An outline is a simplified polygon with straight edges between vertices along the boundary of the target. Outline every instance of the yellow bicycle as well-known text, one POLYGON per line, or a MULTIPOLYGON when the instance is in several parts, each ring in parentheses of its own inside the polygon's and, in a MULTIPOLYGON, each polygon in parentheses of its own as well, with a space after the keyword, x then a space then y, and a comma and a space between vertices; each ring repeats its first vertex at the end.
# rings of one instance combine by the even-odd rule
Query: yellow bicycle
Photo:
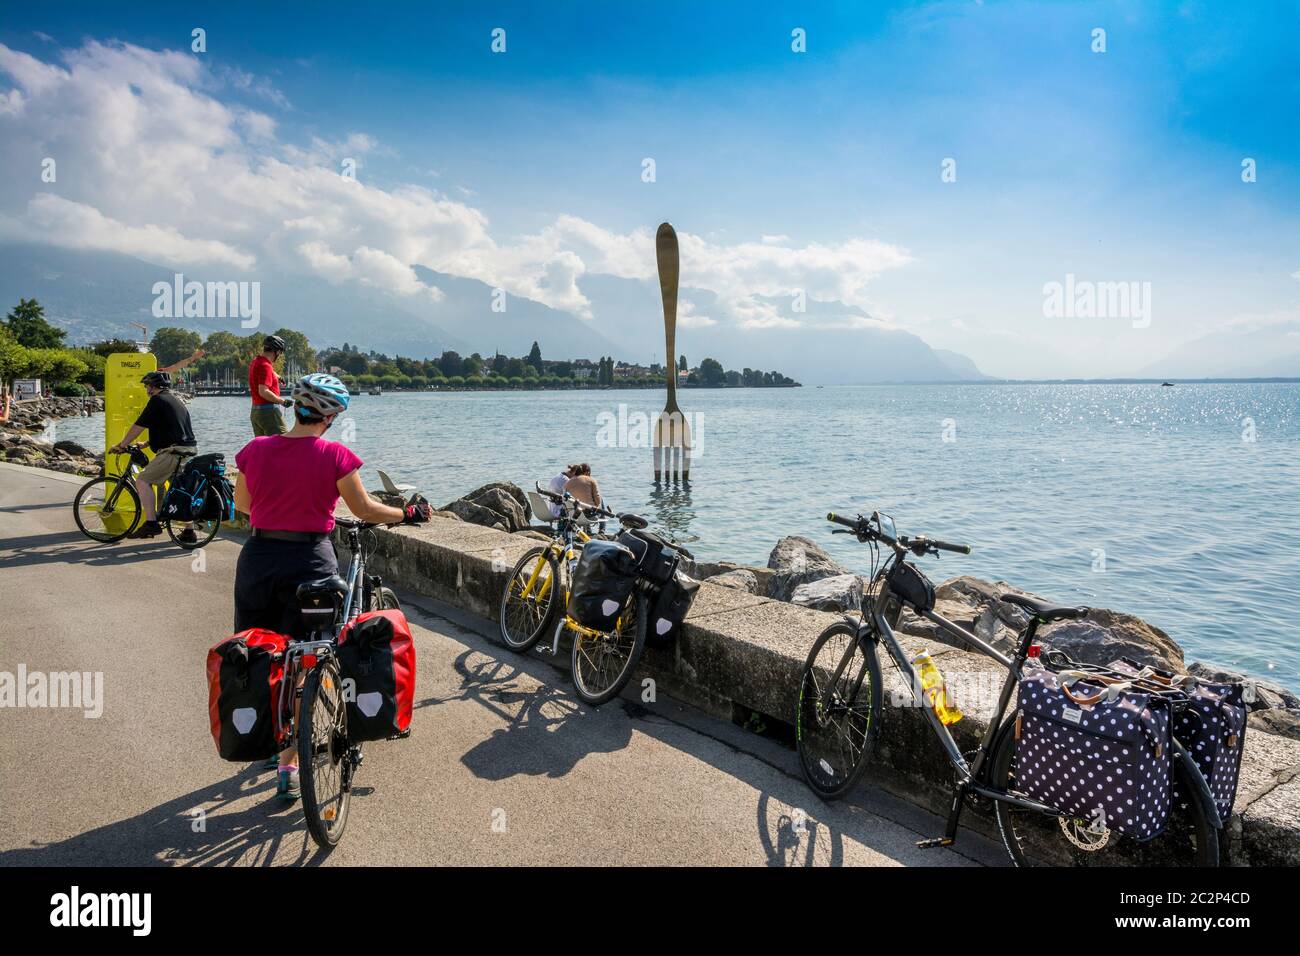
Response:
POLYGON ((500 601, 499 622, 503 643, 520 653, 529 650, 548 632, 554 633, 549 653, 558 655, 560 638, 566 629, 573 633, 572 670, 577 695, 589 704, 598 705, 617 695, 639 660, 645 645, 647 600, 638 590, 623 610, 613 631, 605 632, 589 629, 570 618, 564 609, 569 597, 569 582, 582 545, 593 539, 588 530, 591 520, 614 518, 626 529, 643 529, 647 524, 644 518, 629 514, 618 515, 607 510, 584 505, 567 493, 560 495, 536 487, 539 494, 560 507, 553 541, 524 553, 512 570, 500 601))

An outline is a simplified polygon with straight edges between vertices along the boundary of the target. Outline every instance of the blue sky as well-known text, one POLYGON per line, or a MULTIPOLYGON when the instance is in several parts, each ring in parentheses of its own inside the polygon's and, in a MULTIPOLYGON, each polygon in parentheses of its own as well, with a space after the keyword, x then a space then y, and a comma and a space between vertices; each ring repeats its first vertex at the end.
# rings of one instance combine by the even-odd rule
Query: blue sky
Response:
MULTIPOLYGON (((502 276, 512 268, 567 271, 565 253, 583 259, 576 282, 601 267, 573 243, 548 246, 547 263, 515 251, 565 216, 596 226, 609 246, 666 218, 710 246, 702 262, 731 262, 767 236, 770 245, 807 251, 783 281, 840 296, 846 306, 970 356, 994 375, 1124 375, 1201 336, 1266 326, 1292 330, 1300 294, 1300 178, 1297 174, 1300 11, 1294 3, 996 3, 980 4, 639 4, 627 3, 332 5, 310 7, 62 4, 48 10, 5 3, 0 44, 53 65, 67 52, 116 40, 151 52, 188 51, 191 28, 207 30, 206 76, 182 81, 228 107, 253 109, 274 121, 274 146, 240 143, 256 165, 256 151, 366 135, 359 179, 390 193, 413 185, 483 216, 502 276), (1151 282, 1151 325, 1044 317, 1043 286, 1069 274, 1086 280, 1151 282), (880 244, 899 255, 863 262, 850 291, 817 275, 841 260, 816 254, 859 241, 880 244), (490 52, 491 29, 506 29, 507 53, 490 52), (791 29, 807 30, 807 53, 791 52, 791 29), (1256 160, 1258 181, 1242 183, 1241 161, 1256 160), (940 181, 943 159, 956 159, 956 182, 940 181), (1092 30, 1106 30, 1106 52, 1092 52, 1092 30), (645 156, 656 162, 656 182, 640 179, 645 156)), ((723 305, 711 322, 740 336, 762 335, 767 326, 723 305)), ((739 302, 758 263, 715 285, 722 300, 739 302)), ((414 262, 411 236, 387 237, 385 251, 414 262)), ((192 239, 204 237, 203 223, 192 218, 170 224, 192 239)), ((9 190, 3 212, 16 217, 29 197, 9 190)), ((118 204, 109 218, 132 223, 135 208, 118 204)), ((496 281, 528 289, 529 277, 512 274, 496 281)), ((0 72, 0 90, 22 84, 0 72)), ((108 213, 91 194, 76 199, 108 213)))

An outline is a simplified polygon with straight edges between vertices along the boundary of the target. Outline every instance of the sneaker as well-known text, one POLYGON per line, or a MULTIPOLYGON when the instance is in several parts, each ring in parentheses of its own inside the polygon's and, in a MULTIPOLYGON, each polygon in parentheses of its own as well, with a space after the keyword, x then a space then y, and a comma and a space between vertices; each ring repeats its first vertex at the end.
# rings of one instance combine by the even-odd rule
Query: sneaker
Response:
POLYGON ((158 521, 145 521, 133 531, 126 536, 130 539, 146 539, 156 537, 162 533, 162 528, 158 521))
POLYGON ((278 756, 273 756, 264 763, 261 769, 272 771, 277 771, 279 767, 279 760, 278 756))
POLYGON ((189 545, 198 543, 198 539, 194 529, 187 527, 176 537, 179 544, 189 545))
POLYGON ((293 801, 301 798, 300 778, 298 768, 280 768, 277 775, 277 796, 287 801, 293 801))

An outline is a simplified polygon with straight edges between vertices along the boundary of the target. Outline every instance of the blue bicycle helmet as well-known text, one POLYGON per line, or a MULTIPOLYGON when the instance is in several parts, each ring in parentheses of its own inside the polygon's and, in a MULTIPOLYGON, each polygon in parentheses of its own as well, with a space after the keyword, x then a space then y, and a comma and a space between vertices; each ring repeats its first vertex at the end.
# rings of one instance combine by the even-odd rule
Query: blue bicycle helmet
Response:
POLYGON ((324 373, 313 373, 302 377, 293 387, 292 396, 296 409, 302 418, 302 410, 324 417, 335 415, 348 409, 350 397, 347 387, 335 376, 324 373))

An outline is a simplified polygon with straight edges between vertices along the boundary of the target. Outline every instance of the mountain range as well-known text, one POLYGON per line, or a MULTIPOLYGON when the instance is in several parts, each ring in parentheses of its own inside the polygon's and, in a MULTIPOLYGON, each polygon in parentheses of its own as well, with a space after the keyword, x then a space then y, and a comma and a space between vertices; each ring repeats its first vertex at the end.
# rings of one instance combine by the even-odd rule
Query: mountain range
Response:
MULTIPOLYGON (((336 284, 308 275, 282 275, 261 283, 261 329, 285 327, 303 330, 316 346, 351 344, 385 353, 425 359, 450 348, 463 353, 524 355, 536 340, 548 359, 604 356, 645 364, 663 361, 663 324, 657 283, 598 274, 584 277, 582 287, 591 303, 592 318, 588 321, 522 297, 507 296, 504 311, 494 311, 492 290, 484 283, 415 267, 420 280, 441 290, 442 299, 404 297, 351 282, 336 284)), ((677 346, 693 365, 708 355, 730 368, 774 369, 807 383, 984 380, 972 361, 956 353, 932 348, 911 332, 872 326, 861 309, 811 301, 803 315, 784 314, 806 325, 740 331, 722 314, 711 292, 683 287, 680 299, 691 303, 692 315, 678 323, 677 346)), ((152 314, 154 283, 171 281, 178 270, 116 253, 67 249, 44 244, 0 242, 0 306, 35 297, 44 307, 48 318, 68 330, 70 344, 82 344, 109 337, 138 338, 133 321, 153 330, 162 325, 186 326, 204 334, 223 329, 247 335, 237 319, 157 318, 152 314)), ((188 270, 184 280, 207 280, 198 270, 188 270)))

